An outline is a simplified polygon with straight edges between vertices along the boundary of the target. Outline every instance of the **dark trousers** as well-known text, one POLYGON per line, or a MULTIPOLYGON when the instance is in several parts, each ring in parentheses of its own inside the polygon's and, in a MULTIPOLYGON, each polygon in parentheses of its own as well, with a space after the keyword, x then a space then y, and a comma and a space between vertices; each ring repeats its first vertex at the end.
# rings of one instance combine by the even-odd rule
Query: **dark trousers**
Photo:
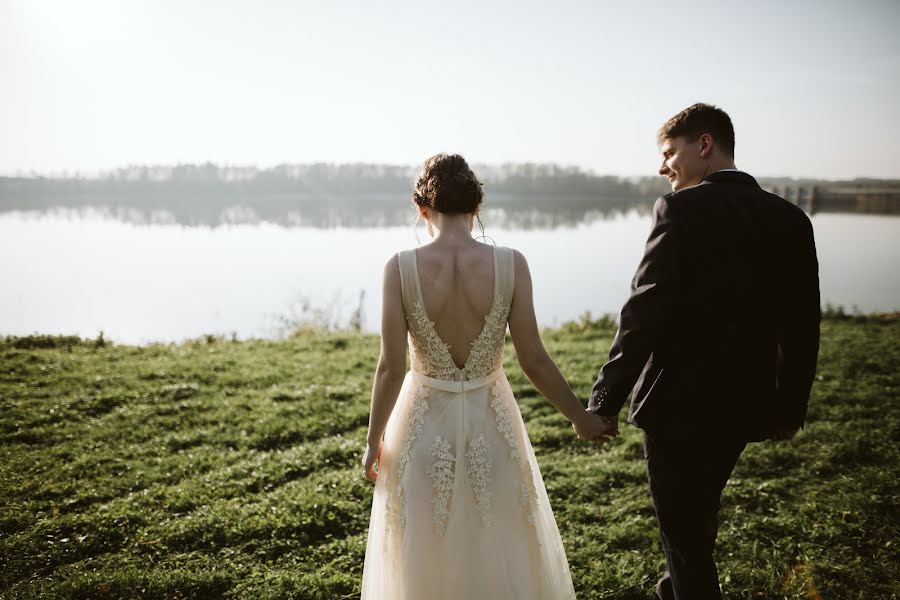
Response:
POLYGON ((742 436, 677 431, 679 432, 644 432, 644 449, 648 467, 650 490, 658 520, 663 548, 666 558, 667 570, 657 584, 656 593, 663 600, 704 600, 721 598, 713 552, 717 534, 721 493, 746 443, 742 436))

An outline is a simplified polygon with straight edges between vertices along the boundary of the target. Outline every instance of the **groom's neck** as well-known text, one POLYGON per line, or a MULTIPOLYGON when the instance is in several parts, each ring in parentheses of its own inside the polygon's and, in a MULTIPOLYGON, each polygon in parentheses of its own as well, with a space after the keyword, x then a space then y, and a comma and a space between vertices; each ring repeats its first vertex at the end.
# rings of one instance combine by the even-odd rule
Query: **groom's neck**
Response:
POLYGON ((711 173, 726 169, 736 169, 735 163, 733 157, 718 155, 711 159, 709 166, 710 167, 708 172, 711 173))

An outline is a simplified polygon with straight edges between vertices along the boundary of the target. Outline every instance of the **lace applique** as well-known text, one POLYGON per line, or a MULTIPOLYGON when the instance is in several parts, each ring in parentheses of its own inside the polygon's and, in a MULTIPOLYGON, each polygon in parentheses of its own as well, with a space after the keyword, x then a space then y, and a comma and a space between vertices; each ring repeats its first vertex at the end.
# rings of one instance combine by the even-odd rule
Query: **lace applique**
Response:
POLYGON ((409 455, 412 445, 417 437, 423 432, 424 416, 429 407, 428 403, 426 399, 428 395, 428 387, 419 384, 413 392, 413 399, 408 418, 407 435, 402 446, 398 463, 397 476, 400 480, 410 459, 409 455))
POLYGON ((434 327, 434 322, 429 319, 422 303, 416 300, 413 307, 412 317, 415 323, 410 325, 412 329, 414 324, 415 335, 411 335, 414 351, 413 362, 418 364, 417 369, 425 375, 441 379, 452 380, 458 371, 449 352, 450 346, 441 340, 434 327))
POLYGON ((485 317, 485 325, 479 335, 472 343, 472 348, 466 361, 465 368, 470 379, 475 379, 486 376, 495 370, 502 361, 503 346, 510 307, 506 303, 502 295, 498 294, 489 312, 485 317))
POLYGON ((405 501, 402 478, 410 458, 410 451, 415 440, 423 432, 424 416, 429 407, 426 397, 428 396, 428 388, 420 384, 414 389, 412 404, 408 415, 407 434, 402 444, 398 464, 396 478, 397 484, 395 490, 393 486, 393 478, 389 481, 388 490, 394 489, 393 496, 388 499, 388 510, 394 509, 391 505, 395 499, 399 507, 398 512, 401 526, 405 528, 406 524, 405 501))
POLYGON ((502 381, 498 379, 492 387, 492 392, 493 398, 491 405, 496 414, 496 421, 498 430, 504 437, 510 447, 510 458, 515 461, 519 461, 518 445, 511 427, 512 420, 509 407, 504 404, 501 396, 502 390, 502 381))
POLYGON ((529 523, 536 525, 535 516, 538 512, 538 508, 539 496, 531 463, 527 458, 522 465, 523 475, 526 481, 522 485, 520 492, 520 505, 529 523))
POLYGON ((481 515, 483 524, 487 527, 491 526, 495 521, 491 501, 492 493, 488 489, 488 485, 491 481, 490 474, 492 466, 491 460, 487 455, 487 444, 483 433, 469 443, 469 447, 466 456, 468 462, 467 473, 471 481, 476 499, 476 505, 481 515))
POLYGON ((450 451, 450 442, 443 439, 437 435, 431 448, 431 455, 439 459, 425 471, 432 479, 436 494, 432 502, 434 504, 433 519, 438 536, 444 536, 449 512, 448 506, 453 486, 454 474, 453 468, 456 458, 450 451))
POLYGON ((391 533, 394 527, 394 523, 397 517, 397 509, 395 505, 396 500, 394 494, 390 491, 394 489, 393 480, 389 474, 390 469, 385 469, 377 475, 380 477, 384 477, 386 481, 386 487, 385 510, 384 514, 385 518, 385 530, 387 534, 391 533))
POLYGON ((470 350, 462 369, 457 368, 450 351, 451 346, 443 341, 434 328, 434 321, 428 318, 421 295, 415 261, 415 250, 411 255, 404 255, 408 260, 404 260, 404 271, 417 290, 412 293, 414 300, 404 294, 404 304, 410 336, 410 352, 413 369, 427 376, 449 381, 456 380, 461 370, 465 370, 468 380, 483 378, 502 366, 503 353, 507 321, 511 307, 501 291, 501 282, 509 280, 509 276, 501 269, 512 266, 502 267, 503 261, 498 263, 497 249, 495 252, 495 295, 490 308, 484 319, 485 323, 475 340, 470 343, 470 350))
POLYGON ((521 488, 520 499, 520 504, 526 515, 528 522, 534 525, 535 521, 534 511, 532 505, 532 495, 527 486, 524 483, 521 488))

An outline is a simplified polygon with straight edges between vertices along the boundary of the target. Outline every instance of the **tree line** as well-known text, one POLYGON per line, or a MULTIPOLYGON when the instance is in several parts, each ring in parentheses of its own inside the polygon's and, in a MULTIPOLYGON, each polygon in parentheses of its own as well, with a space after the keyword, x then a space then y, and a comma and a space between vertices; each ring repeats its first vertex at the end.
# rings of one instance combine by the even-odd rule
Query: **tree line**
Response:
MULTIPOLYGON (((134 165, 116 169, 94 176, 66 174, 49 177, 38 175, 0 177, 0 211, 39 211, 60 208, 74 209, 99 208, 121 219, 146 222, 165 221, 190 225, 266 221, 288 225, 307 224, 315 226, 400 224, 410 221, 412 185, 418 166, 361 163, 339 164, 326 163, 282 164, 269 168, 206 164, 134 165)), ((499 165, 476 165, 472 167, 485 185, 485 210, 499 212, 510 225, 521 227, 574 223, 593 215, 606 216, 635 210, 648 211, 655 198, 670 191, 667 181, 660 176, 628 177, 595 174, 577 167, 543 163, 508 163, 499 165)), ((758 181, 767 189, 779 189, 787 186, 835 185, 810 179, 764 178, 758 181)))

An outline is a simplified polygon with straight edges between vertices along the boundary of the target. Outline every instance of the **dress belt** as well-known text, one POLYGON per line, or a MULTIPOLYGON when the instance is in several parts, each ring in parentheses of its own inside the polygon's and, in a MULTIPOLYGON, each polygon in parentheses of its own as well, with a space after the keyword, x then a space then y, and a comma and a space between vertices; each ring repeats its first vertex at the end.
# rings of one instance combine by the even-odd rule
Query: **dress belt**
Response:
POLYGON ((486 376, 471 380, 465 379, 466 375, 465 369, 460 369, 457 374, 457 379, 453 380, 447 380, 430 377, 423 374, 413 369, 409 370, 413 378, 424 385, 432 388, 449 392, 465 392, 479 388, 487 385, 499 378, 503 373, 503 368, 500 367, 486 376))

